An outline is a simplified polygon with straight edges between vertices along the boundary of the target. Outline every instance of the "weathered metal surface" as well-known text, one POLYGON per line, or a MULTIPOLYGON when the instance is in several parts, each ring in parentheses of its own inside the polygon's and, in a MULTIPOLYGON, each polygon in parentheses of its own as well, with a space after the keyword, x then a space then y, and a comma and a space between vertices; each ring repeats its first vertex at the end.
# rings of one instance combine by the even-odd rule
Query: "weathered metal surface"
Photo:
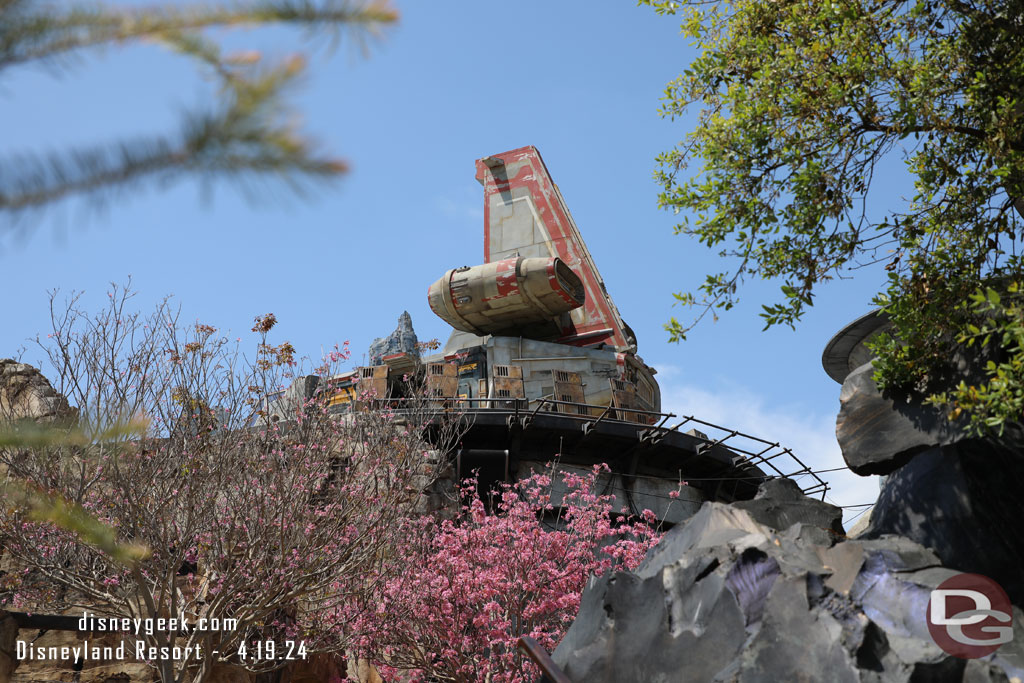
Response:
POLYGON ((511 331, 533 338, 558 338, 565 324, 564 314, 584 304, 584 289, 578 276, 558 258, 520 258, 514 257, 497 262, 449 270, 428 289, 428 299, 431 309, 454 328, 479 335, 511 331))
MULTIPOLYGON (((601 462, 610 464, 623 497, 632 506, 642 503, 674 522, 692 513, 673 496, 683 479, 690 481, 700 500, 733 500, 753 497, 758 484, 773 476, 808 477, 805 493, 823 494, 827 486, 789 451, 771 443, 689 417, 671 427, 664 423, 675 415, 661 413, 661 395, 654 371, 637 355, 634 335, 622 320, 571 215, 535 148, 525 147, 477 161, 477 175, 485 194, 484 264, 450 270, 428 290, 431 308, 454 329, 443 349, 417 367, 441 412, 462 411, 467 429, 458 446, 466 458, 481 460, 466 466, 481 466, 481 482, 489 486, 495 478, 517 478, 518 464, 553 460, 588 467, 601 462), (680 432, 680 427, 696 424, 727 432, 719 439, 680 432), (487 453, 505 453, 498 468, 487 453), (734 446, 739 440, 750 448, 734 446)), ((373 387, 380 400, 370 403, 400 411, 408 391, 397 383, 402 374, 393 366, 389 377, 369 373, 358 381, 359 389, 373 387)), ((331 390, 341 408, 351 399, 343 383, 331 390)), ((412 337, 411 322, 403 318, 396 333, 412 337)), ((382 353, 384 365, 394 365, 390 354, 382 353)))
MULTIPOLYGON (((492 384, 492 398, 499 398, 522 399, 526 397, 523 380, 523 371, 520 366, 510 365, 491 365, 493 371, 491 380, 492 384)), ((499 402, 493 406, 503 408, 509 407, 512 403, 499 402)))
POLYGON ((331 410, 340 411, 350 406, 357 397, 356 389, 358 378, 357 370, 348 372, 333 376, 322 382, 317 389, 317 393, 325 397, 327 405, 331 410))
POLYGON ((336 409, 342 406, 350 405, 357 398, 356 389, 352 386, 347 387, 341 387, 334 389, 327 401, 328 408, 336 409))
POLYGON ((504 378, 522 380, 523 376, 523 370, 521 366, 515 365, 493 365, 493 375, 496 380, 504 378))
POLYGON ((866 345, 875 335, 885 330, 889 325, 889 320, 881 311, 875 310, 855 320, 834 336, 828 343, 822 354, 822 365, 828 375, 841 385, 850 373, 872 359, 872 354, 866 345))
POLYGON ((457 396, 458 382, 458 366, 453 363, 429 363, 425 366, 427 391, 432 395, 451 398, 457 396))
POLYGON ((419 363, 419 356, 406 352, 401 352, 388 355, 382 357, 382 363, 388 366, 391 375, 400 377, 404 375, 413 375, 415 372, 419 363))
MULTIPOLYGON (((584 389, 582 385, 582 381, 579 373, 571 372, 564 370, 553 370, 554 379, 553 390, 554 398, 559 401, 572 402, 579 404, 585 404, 584 389)), ((567 414, 578 414, 587 415, 591 414, 590 408, 581 405, 573 406, 562 404, 557 404, 557 411, 567 414)))
POLYGON ((615 379, 610 379, 612 401, 611 405, 618 410, 615 411, 617 418, 633 422, 646 422, 642 413, 636 412, 643 409, 638 400, 635 385, 626 381, 615 379))
POLYGON ((388 365, 381 365, 377 366, 369 366, 358 368, 358 379, 356 387, 357 394, 361 396, 367 394, 377 397, 383 397, 387 396, 387 382, 389 371, 388 365))
MULTIPOLYGON (((520 364, 523 368, 523 396, 531 402, 558 395, 572 403, 586 403, 593 407, 580 410, 566 405, 549 409, 598 416, 614 403, 608 379, 627 381, 637 392, 628 407, 657 413, 661 408, 661 394, 652 369, 636 354, 635 337, 621 318, 590 253, 539 153, 532 145, 477 160, 477 179, 484 187, 484 265, 450 270, 428 290, 432 309, 455 329, 441 355, 446 359, 478 349, 486 351, 488 366, 520 364), (555 372, 575 372, 582 378, 577 387, 556 387, 555 372)), ((496 389, 516 395, 509 387, 496 387, 493 371, 487 370, 488 387, 477 381, 477 397, 497 396, 496 389)), ((459 395, 469 397, 475 388, 468 381, 459 387, 459 395)))
POLYGON ((583 345, 606 343, 621 351, 635 351, 636 345, 632 332, 623 321, 560 193, 535 146, 527 146, 481 159, 476 162, 476 178, 484 186, 484 261, 490 263, 516 256, 549 258, 558 257, 578 275, 586 292, 584 305, 571 313, 559 340, 564 344, 583 345))

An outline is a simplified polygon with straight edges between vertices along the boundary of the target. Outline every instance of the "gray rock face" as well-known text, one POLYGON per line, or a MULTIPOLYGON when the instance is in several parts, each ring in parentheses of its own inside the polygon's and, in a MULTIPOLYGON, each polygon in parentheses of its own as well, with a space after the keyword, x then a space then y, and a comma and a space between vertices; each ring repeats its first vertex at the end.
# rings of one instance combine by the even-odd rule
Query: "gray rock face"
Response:
POLYGON ((371 365, 381 365, 383 357, 398 353, 408 353, 417 358, 419 357, 418 341, 412 324, 411 317, 406 310, 399 316, 397 329, 386 337, 375 339, 371 344, 368 353, 371 365))
POLYGON ((850 373, 843 384, 840 396, 841 409, 837 419, 836 434, 846 463, 855 473, 863 475, 890 473, 909 461, 914 455, 935 446, 950 444, 965 437, 959 425, 947 421, 945 415, 934 407, 925 405, 919 397, 894 398, 883 396, 872 379, 873 367, 871 363, 866 363, 850 373))
POLYGON ((899 534, 932 549, 945 566, 967 572, 984 574, 1001 584, 1015 604, 1024 604, 1024 530, 1021 526, 1021 484, 1024 480, 1024 455, 1019 448, 989 440, 968 439, 950 446, 930 449, 917 455, 904 466, 890 475, 873 510, 870 525, 861 538, 877 538, 887 534, 899 534))
MULTIPOLYGON (((1024 475, 1024 420, 1008 426, 1000 437, 974 438, 965 430, 966 416, 952 423, 943 410, 925 404, 921 392, 900 396, 881 394, 872 378, 873 368, 870 360, 847 375, 842 387, 836 433, 846 463, 855 473, 889 475, 861 538, 878 538, 886 534, 899 534, 934 550, 946 567, 985 575, 1000 583, 1016 604, 1024 604, 1024 532, 1020 524, 1020 493, 1024 475)), ((947 366, 929 379, 935 388, 952 388, 962 381, 972 384, 987 383, 984 367, 989 360, 1002 358, 1005 352, 997 343, 986 347, 960 348, 947 366)))
POLYGON ((845 542, 820 523, 822 510, 809 509, 810 524, 799 522, 780 531, 754 519, 761 511, 708 502, 688 522, 672 529, 635 572, 607 575, 593 582, 583 594, 579 615, 552 657, 573 681, 592 683, 629 681, 732 682, 821 681, 859 683, 1003 681, 1024 677, 1024 614, 1014 609, 1014 627, 1019 637, 985 659, 968 661, 949 657, 930 639, 925 618, 930 591, 956 571, 941 567, 938 556, 915 542, 897 536, 845 542))
POLYGON ((775 529, 784 529, 799 522, 830 530, 838 534, 843 534, 842 517, 842 508, 805 496, 794 480, 780 478, 767 481, 761 485, 755 498, 751 500, 734 503, 733 507, 746 511, 758 522, 775 529))

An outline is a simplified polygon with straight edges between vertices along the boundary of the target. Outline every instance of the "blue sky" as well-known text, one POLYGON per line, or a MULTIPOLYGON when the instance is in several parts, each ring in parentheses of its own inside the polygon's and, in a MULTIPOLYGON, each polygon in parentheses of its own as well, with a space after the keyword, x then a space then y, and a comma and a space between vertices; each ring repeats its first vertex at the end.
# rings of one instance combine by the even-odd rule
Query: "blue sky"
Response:
MULTIPOLYGON (((624 318, 637 333, 640 355, 659 372, 666 410, 697 416, 783 442, 820 469, 843 466, 833 433, 840 389, 821 369, 820 354, 830 336, 867 310, 884 277, 875 269, 824 288, 798 330, 761 331, 760 304, 771 302, 778 286, 752 283, 741 304, 715 324, 703 323, 684 344, 669 344, 663 325, 671 314, 684 319, 687 312, 672 308, 672 292, 695 287, 719 265, 713 252, 672 232, 673 215, 657 209, 653 158, 687 134, 688 120, 663 121, 656 113, 663 88, 695 56, 673 20, 628 3, 582 2, 457 3, 398 2, 401 20, 363 54, 344 40, 334 53, 302 44, 300 35, 279 30, 222 34, 230 45, 281 57, 299 49, 310 52, 310 74, 294 97, 308 133, 352 166, 339 185, 310 197, 245 195, 228 185, 202 188, 197 180, 130 193, 99 214, 72 203, 57 206, 25 234, 0 234, 0 266, 6 285, 1 295, 0 357, 15 355, 27 338, 48 331, 48 290, 85 290, 85 305, 101 306, 109 283, 132 279, 141 310, 169 294, 182 306, 182 320, 206 322, 247 338, 254 315, 273 311, 280 321, 275 341, 291 340, 301 354, 313 355, 349 339, 359 362, 373 338, 391 332, 401 311, 409 310, 420 339, 447 338, 448 327, 427 308, 426 288, 448 268, 482 263, 482 192, 474 177, 474 159, 528 144, 537 146, 562 192, 624 318)), ((25 66, 0 78, 2 154, 39 151, 174 128, 179 111, 209 99, 212 87, 191 64, 150 44, 89 53, 61 70, 25 66)), ((829 475, 841 504, 869 503, 878 488, 876 480, 839 472, 829 475)), ((33 363, 42 355, 29 345, 23 359, 33 363)))

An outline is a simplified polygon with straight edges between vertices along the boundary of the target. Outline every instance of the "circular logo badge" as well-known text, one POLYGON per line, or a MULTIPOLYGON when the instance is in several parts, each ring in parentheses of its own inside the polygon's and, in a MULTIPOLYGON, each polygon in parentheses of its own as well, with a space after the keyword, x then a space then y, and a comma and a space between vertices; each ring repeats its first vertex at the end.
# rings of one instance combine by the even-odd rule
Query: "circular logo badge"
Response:
POLYGON ((1012 639, 1012 607, 1006 592, 994 581, 981 574, 957 574, 941 583, 931 594, 926 617, 930 634, 935 643, 948 654, 961 658, 970 659, 987 656, 1012 639))

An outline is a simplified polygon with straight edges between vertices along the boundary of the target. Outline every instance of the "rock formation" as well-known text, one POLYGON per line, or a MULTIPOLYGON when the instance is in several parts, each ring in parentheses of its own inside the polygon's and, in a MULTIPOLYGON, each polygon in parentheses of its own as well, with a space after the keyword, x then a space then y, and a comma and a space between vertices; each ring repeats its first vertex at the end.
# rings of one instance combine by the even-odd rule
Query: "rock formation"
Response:
MULTIPOLYGON (((1024 439, 1018 426, 1010 426, 1001 437, 976 438, 965 431, 965 420, 949 421, 945 411, 926 403, 922 393, 881 392, 873 380, 873 363, 864 343, 887 325, 884 317, 874 313, 856 321, 829 343, 823 359, 827 372, 842 385, 836 434, 845 462, 855 473, 886 475, 886 480, 862 538, 879 538, 887 534, 899 534, 933 550, 945 567, 986 575, 1001 584, 1015 604, 1024 606, 1024 532, 1020 524, 1021 508, 1019 500, 1024 480, 1024 439)), ((962 380, 970 384, 983 381, 985 361, 999 349, 962 349, 951 361, 943 376, 932 377, 933 389, 952 388, 962 380)))
MULTIPOLYGON (((943 567, 934 553, 911 540, 894 536, 868 540, 848 540, 833 531, 840 517, 838 508, 792 494, 789 483, 775 482, 764 487, 757 500, 729 505, 709 502, 689 521, 672 529, 635 572, 604 575, 584 592, 579 615, 553 656, 570 680, 591 683, 627 681, 733 682, 778 681, 981 683, 1024 679, 1024 649, 1019 638, 983 659, 967 660, 947 656, 930 637, 925 617, 930 591, 957 571, 943 567)), ((1024 634, 1024 614, 1014 608, 1014 627, 1024 634)))
MULTIPOLYGON (((843 536, 837 508, 803 497, 791 481, 767 482, 754 500, 726 505, 708 502, 691 520, 671 530, 635 572, 604 576, 585 591, 578 617, 553 656, 572 681, 834 681, 893 683, 968 683, 1024 681, 1024 564, 1024 540, 1019 499, 1024 481, 1024 436, 1020 427, 1011 427, 999 438, 976 438, 917 393, 882 393, 874 383, 871 353, 864 343, 888 324, 882 315, 872 314, 852 323, 829 343, 822 360, 828 374, 843 386, 836 433, 846 463, 855 473, 888 475, 866 528, 854 539, 843 536), (1013 603, 1012 626, 1016 639, 977 659, 957 659, 936 645, 928 626, 930 592, 949 578, 966 573, 983 574, 1001 585, 1013 603)), ((977 381, 989 350, 960 353, 936 384, 977 381)))
POLYGON ((0 421, 26 419, 30 419, 40 422, 51 422, 73 417, 77 411, 70 407, 66 399, 55 390, 39 370, 30 365, 17 362, 11 359, 0 359, 0 421))
POLYGON ((399 316, 397 329, 385 338, 377 338, 370 344, 369 351, 370 365, 381 365, 384 357, 399 353, 407 353, 417 358, 419 357, 418 341, 412 324, 411 317, 406 310, 399 316))

